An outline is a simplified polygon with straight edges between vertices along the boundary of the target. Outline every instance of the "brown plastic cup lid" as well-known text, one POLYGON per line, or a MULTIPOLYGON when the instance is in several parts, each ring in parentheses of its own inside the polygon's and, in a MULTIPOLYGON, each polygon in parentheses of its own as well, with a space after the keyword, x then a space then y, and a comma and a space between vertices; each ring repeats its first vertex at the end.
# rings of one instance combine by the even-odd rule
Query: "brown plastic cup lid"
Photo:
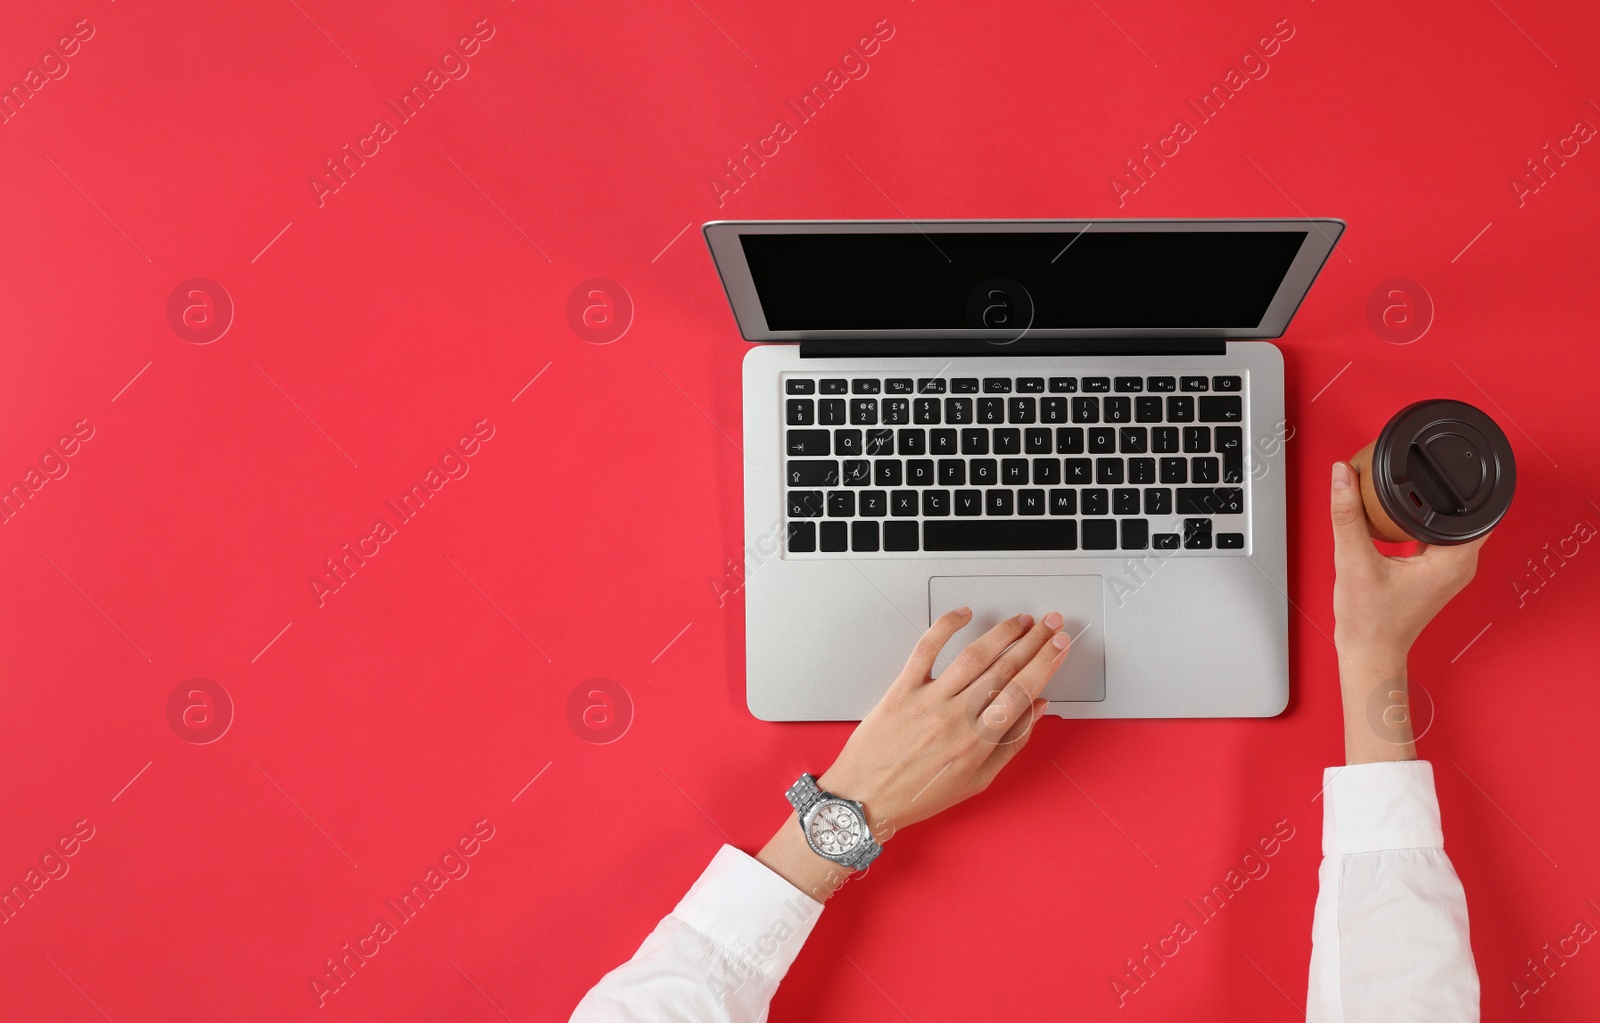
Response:
POLYGON ((1418 540, 1437 545, 1460 545, 1486 534, 1498 524, 1509 509, 1515 487, 1515 460, 1507 436, 1489 416, 1467 403, 1446 399, 1431 399, 1409 405, 1389 420, 1374 445, 1371 468, 1373 488, 1383 509, 1395 523, 1418 540))

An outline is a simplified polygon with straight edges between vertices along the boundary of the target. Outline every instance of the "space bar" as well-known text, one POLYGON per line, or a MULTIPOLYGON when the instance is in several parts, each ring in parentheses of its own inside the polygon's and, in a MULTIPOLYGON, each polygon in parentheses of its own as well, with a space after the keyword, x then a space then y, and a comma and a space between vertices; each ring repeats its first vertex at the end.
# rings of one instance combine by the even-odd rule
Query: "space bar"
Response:
POLYGON ((1016 550, 1077 550, 1077 530, 1075 520, 924 520, 923 525, 924 549, 928 551, 1016 550))

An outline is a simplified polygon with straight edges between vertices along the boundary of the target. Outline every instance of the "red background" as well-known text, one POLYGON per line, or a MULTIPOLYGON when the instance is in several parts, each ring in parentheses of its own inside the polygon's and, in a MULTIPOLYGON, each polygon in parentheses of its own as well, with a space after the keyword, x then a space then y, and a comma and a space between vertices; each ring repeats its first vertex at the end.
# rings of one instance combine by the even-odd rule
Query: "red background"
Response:
MULTIPOLYGON (((1226 11, 1171 3, 748 5, 712 0, 634 4, 9 3, 0 81, 18 81, 82 17, 96 31, 0 131, 5 243, 0 259, 0 480, 17 483, 79 419, 96 433, 0 530, 4 720, 0 879, 9 890, 80 819, 95 835, 0 931, 5 1016, 33 1020, 559 1019, 666 914, 724 840, 754 850, 783 818, 782 790, 800 770, 826 767, 848 728, 755 722, 743 708, 741 485, 739 339, 697 227, 711 218, 1341 216, 1351 227, 1286 337, 1294 699, 1274 721, 1045 723, 1025 756, 984 797, 908 834, 830 906, 775 1002, 773 1019, 1294 1019, 1303 1006, 1320 829, 1319 771, 1342 756, 1331 632, 1327 473, 1411 399, 1459 396, 1500 419, 1519 454, 1519 496, 1470 587, 1423 635, 1412 668, 1439 708, 1420 749, 1436 766, 1449 850, 1467 890, 1486 1018, 1507 1018, 1528 956, 1600 915, 1591 641, 1600 553, 1584 545, 1540 585, 1525 562, 1600 516, 1592 406, 1598 154, 1587 144, 1520 205, 1510 181, 1582 119, 1599 126, 1595 10, 1579 3, 1234 3, 1226 11), (306 582, 481 419, 496 431, 455 480, 320 608, 306 582), (482 819, 494 839, 320 1011, 307 981, 482 819), (481 18, 496 32, 450 84, 320 208, 307 182, 481 18), (1296 830, 1272 864, 1120 1010, 1110 982, 1282 819, 1296 830), (1120 207, 1108 181, 1284 18, 1296 31, 1253 80, 1120 207), (708 181, 883 19, 895 33, 828 105, 720 207, 708 181), (194 276, 221 282, 238 310, 220 341, 191 345, 167 325, 168 294, 194 276), (625 286, 637 313, 620 341, 592 345, 568 326, 568 293, 594 276, 625 286), (227 734, 198 746, 167 722, 168 694, 194 676, 216 680, 236 704, 227 734), (1412 344, 1382 341, 1367 321, 1368 295, 1397 276, 1432 295, 1432 327, 1412 344), (627 690, 635 718, 619 741, 597 746, 568 720, 568 694, 598 676, 627 690)), ((1600 950, 1586 945, 1524 1009, 1528 1020, 1572 1019, 1600 994, 1600 950)))

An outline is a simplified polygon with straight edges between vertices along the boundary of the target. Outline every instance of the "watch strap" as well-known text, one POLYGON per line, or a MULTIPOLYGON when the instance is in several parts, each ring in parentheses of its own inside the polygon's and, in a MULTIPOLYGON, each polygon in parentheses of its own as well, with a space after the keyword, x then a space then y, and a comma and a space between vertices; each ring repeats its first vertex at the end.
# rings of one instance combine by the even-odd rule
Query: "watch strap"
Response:
MULTIPOLYGON (((864 807, 859 801, 847 799, 821 790, 815 777, 808 773, 804 773, 784 794, 803 822, 806 815, 814 805, 826 798, 840 799, 855 806, 860 815, 865 832, 861 845, 851 852, 842 864, 856 870, 864 870, 882 853, 882 847, 872 834, 864 807)), ((806 842, 810 845, 810 837, 806 835, 806 842)), ((813 847, 817 854, 826 856, 813 847)))

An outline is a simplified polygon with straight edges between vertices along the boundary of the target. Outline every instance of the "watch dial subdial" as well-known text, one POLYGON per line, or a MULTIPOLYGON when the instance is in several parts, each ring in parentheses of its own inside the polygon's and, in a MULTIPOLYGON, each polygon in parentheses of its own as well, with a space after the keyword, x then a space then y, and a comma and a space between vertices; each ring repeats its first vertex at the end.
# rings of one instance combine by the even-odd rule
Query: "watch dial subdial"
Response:
POLYGON ((836 803, 822 806, 812 818, 808 831, 809 836, 818 849, 830 856, 845 855, 861 844, 863 829, 861 821, 851 808, 836 803))

